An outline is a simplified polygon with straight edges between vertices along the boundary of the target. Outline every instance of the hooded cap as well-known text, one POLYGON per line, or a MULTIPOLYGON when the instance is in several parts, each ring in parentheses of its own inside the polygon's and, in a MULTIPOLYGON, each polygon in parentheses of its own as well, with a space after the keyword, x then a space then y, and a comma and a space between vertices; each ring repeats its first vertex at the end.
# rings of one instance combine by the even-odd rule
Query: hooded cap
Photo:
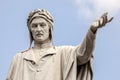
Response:
POLYGON ((30 42, 30 47, 31 47, 33 40, 32 34, 30 30, 30 25, 33 19, 37 18, 38 17, 44 18, 48 23, 49 21, 50 26, 49 24, 50 30, 49 37, 52 42, 52 38, 53 24, 53 18, 50 13, 46 10, 42 9, 37 9, 35 10, 30 12, 27 20, 27 25, 29 30, 30 42))

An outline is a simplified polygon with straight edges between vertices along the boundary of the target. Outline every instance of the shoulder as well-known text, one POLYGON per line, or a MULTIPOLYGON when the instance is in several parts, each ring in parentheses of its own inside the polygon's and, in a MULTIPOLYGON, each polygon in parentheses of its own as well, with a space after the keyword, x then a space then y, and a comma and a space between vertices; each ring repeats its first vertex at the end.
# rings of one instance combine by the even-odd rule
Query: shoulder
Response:
POLYGON ((15 58, 19 58, 27 54, 31 51, 31 49, 27 49, 22 51, 17 52, 17 54, 13 57, 15 58))
POLYGON ((56 46, 54 47, 64 49, 67 48, 75 48, 75 46, 69 45, 64 45, 60 46, 56 46))
POLYGON ((66 51, 67 49, 67 51, 72 50, 73 50, 77 47, 75 46, 68 45, 65 45, 61 46, 56 46, 54 47, 58 50, 66 51))
POLYGON ((19 54, 24 54, 29 52, 31 49, 27 49, 19 52, 21 53, 19 54))

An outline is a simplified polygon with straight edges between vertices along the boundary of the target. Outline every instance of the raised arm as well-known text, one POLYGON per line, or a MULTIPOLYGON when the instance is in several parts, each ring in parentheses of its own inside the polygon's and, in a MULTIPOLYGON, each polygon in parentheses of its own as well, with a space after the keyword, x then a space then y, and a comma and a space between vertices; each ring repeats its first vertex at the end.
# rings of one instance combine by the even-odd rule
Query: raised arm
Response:
POLYGON ((107 24, 108 23, 112 21, 113 17, 112 16, 109 20, 107 16, 108 13, 104 13, 101 17, 94 21, 92 25, 91 24, 90 28, 87 33, 86 36, 83 41, 81 45, 79 45, 76 49, 77 54, 78 64, 80 64, 80 65, 85 63, 89 61, 92 55, 92 53, 94 49, 94 46, 95 42, 94 44, 96 33, 96 31, 100 28, 101 28, 107 24))

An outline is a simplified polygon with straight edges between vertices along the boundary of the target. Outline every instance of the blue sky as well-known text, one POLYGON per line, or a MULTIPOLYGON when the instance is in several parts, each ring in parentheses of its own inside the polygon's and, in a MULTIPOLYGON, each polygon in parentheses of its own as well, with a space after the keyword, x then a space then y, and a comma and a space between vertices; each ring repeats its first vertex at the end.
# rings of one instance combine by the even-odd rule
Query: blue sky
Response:
POLYGON ((0 51, 1 49, 0 58, 0 64, 1 62, 0 69, 0 80, 5 80, 6 75, 10 65, 12 59, 15 54, 28 48, 29 46, 29 36, 26 24, 26 20, 30 11, 36 9, 40 8, 48 10, 53 16, 54 18, 54 31, 53 35, 54 37, 53 39, 54 45, 78 45, 83 39, 89 27, 95 19, 96 19, 105 12, 109 12, 109 17, 114 15, 114 20, 103 28, 101 29, 97 32, 96 41, 96 46, 94 52, 94 62, 93 66, 94 74, 94 80, 120 80, 119 73, 120 75, 120 57, 120 47, 119 49, 120 43, 120 15, 120 4, 119 6, 120 1, 118 0, 58 0, 54 1, 46 0, 29 0, 31 1, 23 0, 2 0, 4 1, 0 1, 0 37, 1 35, 0 42, 0 51))

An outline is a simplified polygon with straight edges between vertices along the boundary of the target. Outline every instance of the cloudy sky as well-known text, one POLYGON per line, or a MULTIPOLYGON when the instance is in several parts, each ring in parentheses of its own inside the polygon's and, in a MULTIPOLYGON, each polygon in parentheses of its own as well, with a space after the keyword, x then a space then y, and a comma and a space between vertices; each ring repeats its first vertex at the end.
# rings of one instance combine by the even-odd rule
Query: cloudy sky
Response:
POLYGON ((15 54, 28 48, 29 46, 29 36, 26 24, 26 20, 29 13, 32 10, 40 8, 48 10, 53 16, 54 18, 54 37, 53 39, 54 45, 60 46, 58 45, 72 45, 74 46, 79 44, 83 39, 84 38, 87 31, 94 20, 95 20, 101 15, 106 12, 109 12, 108 17, 114 17, 113 21, 105 26, 105 27, 101 29, 97 32, 96 41, 96 46, 94 52, 94 62, 93 66, 94 74, 94 80, 120 80, 119 73, 120 75, 120 57, 120 28, 120 4, 119 6, 120 0, 58 0, 54 1, 46 0, 29 0, 31 1, 23 0, 2 0, 4 1, 0 1, 0 37, 1 35, 0 42, 0 51, 1 49, 0 57, 0 61, 1 65, 0 66, 0 80, 5 80, 6 75, 13 57, 15 54))

